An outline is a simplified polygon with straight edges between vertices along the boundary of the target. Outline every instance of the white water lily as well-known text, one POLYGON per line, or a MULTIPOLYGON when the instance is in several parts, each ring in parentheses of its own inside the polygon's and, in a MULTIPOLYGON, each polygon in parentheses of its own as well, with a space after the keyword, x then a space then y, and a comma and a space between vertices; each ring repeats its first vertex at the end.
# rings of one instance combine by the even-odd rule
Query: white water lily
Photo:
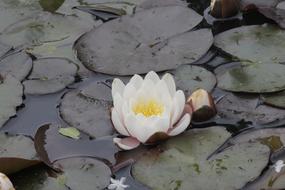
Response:
POLYGON ((279 160, 274 164, 273 168, 274 167, 276 172, 279 173, 280 173, 280 172, 285 165, 283 161, 284 160, 279 160))
POLYGON ((112 110, 111 116, 114 127, 118 132, 127 138, 114 138, 114 142, 121 148, 127 150, 135 148, 141 143, 151 143, 155 141, 164 139, 170 136, 174 136, 179 134, 186 130, 190 123, 192 109, 190 105, 186 104, 185 96, 182 90, 176 91, 176 86, 172 74, 166 74, 160 79, 158 75, 152 71, 146 75, 144 79, 138 75, 134 75, 126 85, 119 79, 114 79, 112 86, 112 94, 114 106, 112 110))
POLYGON ((123 177, 119 180, 118 180, 111 178, 111 183, 108 187, 109 190, 124 190, 130 186, 128 185, 126 185, 124 184, 126 180, 126 177, 123 177))
POLYGON ((13 186, 13 185, 9 179, 5 174, 1 173, 0 174, 0 190, 15 190, 13 186))

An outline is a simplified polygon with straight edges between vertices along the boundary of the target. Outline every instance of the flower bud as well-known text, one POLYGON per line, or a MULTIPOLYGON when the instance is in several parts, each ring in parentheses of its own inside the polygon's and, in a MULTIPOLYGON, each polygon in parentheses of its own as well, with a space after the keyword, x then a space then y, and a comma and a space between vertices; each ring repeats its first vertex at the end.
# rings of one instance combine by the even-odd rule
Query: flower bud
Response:
POLYGON ((216 110, 212 96, 205 90, 201 89, 197 89, 199 90, 194 91, 190 97, 188 98, 187 103, 191 105, 193 110, 193 114, 192 117, 193 121, 201 122, 204 121, 208 120, 214 116, 216 115, 216 110))
POLYGON ((240 8, 240 0, 211 0, 211 6, 210 4, 211 9, 210 13, 213 17, 218 18, 227 18, 231 17, 235 15, 239 12, 240 8))

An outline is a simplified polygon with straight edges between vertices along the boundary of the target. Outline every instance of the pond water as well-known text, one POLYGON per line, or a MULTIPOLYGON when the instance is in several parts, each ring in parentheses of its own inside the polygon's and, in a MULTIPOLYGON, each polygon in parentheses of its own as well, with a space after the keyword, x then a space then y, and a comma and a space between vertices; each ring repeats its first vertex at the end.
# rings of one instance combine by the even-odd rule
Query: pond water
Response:
POLYGON ((260 8, 264 2, 253 0, 242 0, 243 11, 236 16, 221 21, 211 18, 205 10, 210 6, 210 0, 191 0, 187 2, 178 0, 161 1, 157 0, 77 0, 0 0, 0 124, 1 128, 0 141, 0 171, 8 175, 17 190, 64 189, 83 190, 107 189, 111 177, 118 179, 125 177, 128 188, 137 190, 152 189, 186 190, 191 189, 285 189, 284 176, 285 170, 276 171, 275 163, 279 160, 284 160, 285 127, 285 103, 284 99, 285 81, 284 74, 285 50, 283 25, 280 19, 276 19, 276 14, 283 18, 285 12, 280 1, 269 1, 265 8, 260 8), (133 74, 145 74, 152 69, 162 75, 166 72, 173 74, 177 86, 188 96, 198 88, 203 88, 212 93, 218 114, 207 121, 191 120, 191 125, 186 132, 166 141, 150 145, 143 145, 131 151, 121 151, 113 142, 113 138, 118 135, 113 129, 110 117, 110 110, 112 106, 111 85, 115 77, 127 83, 133 74), (76 127, 81 134, 71 138, 58 132, 64 127, 76 127))

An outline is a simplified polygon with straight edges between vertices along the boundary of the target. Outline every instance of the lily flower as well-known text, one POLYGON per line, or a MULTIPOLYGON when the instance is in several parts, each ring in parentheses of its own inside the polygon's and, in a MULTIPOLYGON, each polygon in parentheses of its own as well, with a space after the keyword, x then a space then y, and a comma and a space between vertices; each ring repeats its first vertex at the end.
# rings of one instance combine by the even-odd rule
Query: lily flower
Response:
POLYGON ((113 124, 118 133, 126 137, 124 138, 114 138, 114 143, 124 150, 129 150, 135 148, 141 144, 153 143, 159 140, 165 139, 171 136, 175 136, 185 131, 191 122, 192 109, 190 105, 186 103, 184 92, 180 90, 176 91, 176 87, 173 76, 167 73, 160 79, 158 75, 155 72, 151 71, 143 78, 138 75, 134 75, 126 85, 119 79, 114 79, 112 86, 112 94, 114 107, 112 108, 111 117, 113 124))
POLYGON ((3 190, 15 190, 15 187, 14 189, 13 185, 9 179, 5 174, 1 173, 0 174, 0 189, 3 190))

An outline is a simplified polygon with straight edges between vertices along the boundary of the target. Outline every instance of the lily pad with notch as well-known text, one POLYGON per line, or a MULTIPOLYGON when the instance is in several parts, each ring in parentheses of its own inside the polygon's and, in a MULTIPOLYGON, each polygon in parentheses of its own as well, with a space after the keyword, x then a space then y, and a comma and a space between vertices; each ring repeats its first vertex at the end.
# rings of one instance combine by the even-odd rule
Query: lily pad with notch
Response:
POLYGON ((60 108, 60 112, 63 119, 65 121, 70 125, 82 131, 95 138, 99 137, 106 136, 113 134, 113 127, 110 116, 110 110, 112 106, 112 102, 108 99, 112 96, 107 94, 102 94, 103 91, 100 90, 100 87, 97 88, 99 91, 94 90, 94 85, 91 83, 89 86, 85 87, 81 90, 77 90, 71 91, 65 94, 61 102, 60 108))
POLYGON ((137 180, 153 189, 168 189, 179 189, 183 190, 200 189, 206 190, 219 189, 227 189, 229 190, 240 189, 249 181, 253 180, 258 177, 267 164, 270 154, 269 148, 264 145, 257 143, 244 143, 238 144, 216 155, 211 160, 207 160, 207 157, 231 135, 224 128, 218 127, 212 127, 210 128, 189 130, 182 135, 169 140, 159 148, 160 151, 149 152, 143 156, 134 164, 132 172, 134 176, 137 180))
POLYGON ((8 174, 14 173, 26 168, 27 168, 40 163, 41 161, 38 159, 37 154, 34 147, 34 143, 33 140, 28 137, 20 135, 9 135, 5 133, 1 132, 0 135, 0 172, 8 174))
POLYGON ((104 24, 97 28, 92 30, 81 37, 75 45, 78 57, 86 67, 93 71, 98 72, 115 75, 120 75, 143 74, 150 70, 161 71, 177 68, 179 65, 194 62, 207 52, 213 41, 212 32, 208 29, 203 29, 196 31, 186 32, 194 27, 201 21, 202 17, 192 10, 181 6, 169 6, 165 7, 154 8, 138 12, 132 16, 127 15, 104 24))
POLYGON ((265 24, 266 25, 261 25, 243 26, 229 30, 228 30, 217 35, 215 37, 214 45, 226 52, 240 59, 260 63, 280 63, 285 62, 285 31, 281 29, 277 26, 265 24))
POLYGON ((16 108, 22 104, 23 87, 21 83, 16 79, 10 75, 3 75, 5 76, 0 75, 0 127, 1 127, 8 121, 10 117, 16 115, 16 108))
POLYGON ((33 68, 31 73, 27 80, 22 83, 25 87, 25 94, 46 94, 58 92, 74 82, 75 78, 78 68, 76 64, 67 59, 61 58, 44 58, 36 60, 33 64, 33 68))
POLYGON ((215 86, 216 84, 216 79, 215 75, 206 69, 202 67, 190 65, 182 65, 175 70, 171 72, 174 76, 176 82, 177 88, 181 89, 185 92, 187 96, 189 96, 196 90, 200 88, 204 89, 209 92, 211 92, 215 86))

